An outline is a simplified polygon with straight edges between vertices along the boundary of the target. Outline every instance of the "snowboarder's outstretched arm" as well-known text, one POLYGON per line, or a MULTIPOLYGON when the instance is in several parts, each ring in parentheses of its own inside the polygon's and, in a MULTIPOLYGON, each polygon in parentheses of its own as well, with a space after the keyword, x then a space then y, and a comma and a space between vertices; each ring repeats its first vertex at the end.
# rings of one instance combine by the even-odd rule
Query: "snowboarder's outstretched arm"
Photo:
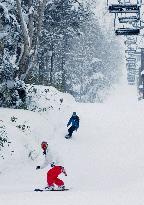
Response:
POLYGON ((49 163, 46 159, 43 164, 39 166, 36 167, 36 169, 42 169, 46 167, 46 165, 47 167, 49 163))
POLYGON ((49 166, 47 165, 51 163, 49 161, 46 157, 45 160, 43 164, 41 166, 40 164, 40 169, 42 169, 46 167, 47 166, 49 166))
POLYGON ((52 161, 52 157, 50 152, 47 150, 44 161, 42 165, 36 167, 36 169, 42 169, 49 165, 52 161))
POLYGON ((68 124, 67 122, 67 127, 71 124, 72 120, 72 116, 69 120, 68 124))

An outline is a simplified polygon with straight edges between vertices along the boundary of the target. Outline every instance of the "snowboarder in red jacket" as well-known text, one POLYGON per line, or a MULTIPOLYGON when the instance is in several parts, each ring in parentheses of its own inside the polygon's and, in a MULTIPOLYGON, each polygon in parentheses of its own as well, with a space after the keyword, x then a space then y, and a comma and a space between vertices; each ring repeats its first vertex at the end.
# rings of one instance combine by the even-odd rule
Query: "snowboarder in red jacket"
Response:
POLYGON ((66 172, 64 168, 65 167, 60 166, 56 166, 54 162, 52 161, 52 157, 49 151, 48 147, 48 143, 44 141, 41 143, 41 147, 43 151, 43 153, 45 157, 44 163, 41 165, 36 167, 37 171, 38 169, 42 169, 46 167, 50 164, 52 168, 47 172, 47 181, 48 187, 46 187, 46 189, 53 190, 54 190, 54 184, 57 185, 59 190, 63 190, 65 189, 64 182, 58 178, 58 175, 62 173, 64 173, 66 177, 67 176, 66 172))
POLYGON ((64 168, 65 167, 55 165, 54 161, 52 164, 51 162, 51 166, 52 168, 48 171, 47 175, 47 179, 48 187, 45 188, 47 189, 54 190, 54 184, 57 185, 59 190, 63 190, 65 189, 64 182, 60 179, 57 177, 62 173, 64 173, 65 176, 67 176, 67 174, 64 168))

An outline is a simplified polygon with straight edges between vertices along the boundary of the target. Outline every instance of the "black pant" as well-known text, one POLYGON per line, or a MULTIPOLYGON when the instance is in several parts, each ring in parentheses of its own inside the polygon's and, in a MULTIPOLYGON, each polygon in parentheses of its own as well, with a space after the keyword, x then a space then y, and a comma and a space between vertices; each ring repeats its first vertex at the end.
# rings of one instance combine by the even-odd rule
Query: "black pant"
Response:
POLYGON ((68 130, 70 138, 72 135, 73 131, 77 130, 76 129, 76 127, 75 126, 71 126, 68 130))

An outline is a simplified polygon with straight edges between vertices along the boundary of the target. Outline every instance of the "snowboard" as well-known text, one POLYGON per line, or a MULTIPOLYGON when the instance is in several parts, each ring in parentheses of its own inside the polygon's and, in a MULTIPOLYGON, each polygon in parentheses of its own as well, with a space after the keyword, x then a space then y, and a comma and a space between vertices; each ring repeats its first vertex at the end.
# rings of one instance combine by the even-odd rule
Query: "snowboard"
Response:
POLYGON ((67 139, 73 138, 71 137, 67 134, 65 137, 67 139))
POLYGON ((68 191, 70 189, 66 188, 63 190, 53 189, 55 190, 42 189, 37 188, 33 190, 37 192, 50 191, 68 191))

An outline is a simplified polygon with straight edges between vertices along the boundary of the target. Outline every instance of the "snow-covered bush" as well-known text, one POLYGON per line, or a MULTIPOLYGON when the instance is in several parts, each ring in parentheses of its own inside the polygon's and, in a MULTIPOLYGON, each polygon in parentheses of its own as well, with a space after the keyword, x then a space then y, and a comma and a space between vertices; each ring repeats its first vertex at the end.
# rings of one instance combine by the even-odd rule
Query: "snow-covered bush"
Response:
POLYGON ((67 99, 71 99, 69 100, 73 102, 75 101, 73 97, 71 95, 60 92, 55 88, 50 86, 45 86, 27 85, 27 109, 32 111, 41 112, 46 112, 54 110, 55 111, 60 111, 63 107, 64 105, 68 104, 67 101, 67 99), (67 94, 67 98, 66 96, 67 94))
MULTIPOLYGON (((9 141, 8 140, 8 135, 6 127, 3 121, 1 119, 0 121, 0 156, 3 160, 4 158, 4 151, 3 153, 4 149, 5 149, 9 147, 11 142, 9 141)), ((7 150, 11 152, 12 155, 13 151, 7 150)))

